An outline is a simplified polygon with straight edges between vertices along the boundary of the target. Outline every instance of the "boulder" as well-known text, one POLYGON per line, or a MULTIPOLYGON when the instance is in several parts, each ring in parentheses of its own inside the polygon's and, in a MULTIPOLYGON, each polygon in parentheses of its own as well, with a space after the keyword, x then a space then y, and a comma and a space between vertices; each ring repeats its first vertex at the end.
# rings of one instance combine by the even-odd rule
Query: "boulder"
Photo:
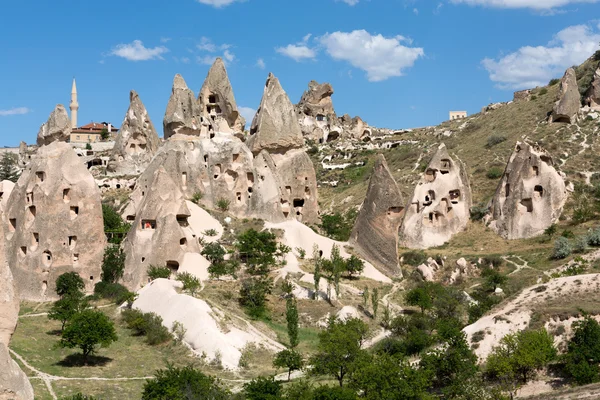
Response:
POLYGON ((538 146, 533 146, 527 143, 518 142, 509 160, 503 176, 498 186, 491 203, 490 214, 487 218, 490 227, 503 238, 510 239, 516 239, 527 238, 542 234, 546 228, 558 221, 567 198, 567 193, 563 177, 554 167, 551 155, 538 146))
POLYGON ((55 288, 55 281, 62 273, 75 271, 85 280, 87 292, 91 292, 95 283, 99 282, 105 243, 104 228, 100 192, 92 176, 68 143, 56 142, 39 149, 36 157, 32 159, 30 167, 23 172, 10 196, 6 213, 7 258, 21 299, 33 301, 46 301, 56 299, 55 288))
POLYGON ((58 104, 50 115, 46 123, 41 126, 37 136, 37 146, 49 145, 51 143, 56 141, 65 142, 69 140, 71 131, 71 123, 67 112, 64 106, 60 104, 58 104))
POLYGON ((586 93, 584 101, 584 105, 588 106, 594 110, 600 111, 600 67, 595 72, 593 80, 590 87, 586 93))
POLYGON ((350 238, 350 243, 355 247, 359 254, 376 267, 390 276, 401 277, 402 275, 398 262, 398 234, 404 212, 404 202, 400 191, 388 167, 384 156, 380 154, 376 159, 366 196, 355 222, 350 238))
POLYGON ((160 140, 146 109, 139 96, 135 91, 130 91, 130 105, 116 139, 108 165, 108 171, 117 175, 137 175, 145 169, 157 151, 160 146, 160 140))
POLYGON ((551 117, 551 122, 560 122, 575 123, 577 118, 577 114, 580 108, 581 103, 575 70, 573 68, 569 68, 561 80, 559 91, 559 100, 555 103, 551 117))
POLYGON ((302 148, 304 143, 301 129, 296 116, 294 107, 282 87, 279 81, 273 74, 269 74, 264 91, 260 106, 252 122, 250 130, 250 135, 247 141, 248 146, 254 155, 258 155, 262 150, 266 150, 270 153, 284 153, 288 150, 302 148))
POLYGON ((239 114, 234 96, 232 87, 228 77, 224 62, 221 58, 217 58, 210 69, 200 91, 198 100, 201 113, 204 119, 213 121, 213 124, 218 119, 222 119, 227 125, 214 131, 222 131, 226 128, 234 132, 244 133, 245 122, 244 118, 239 114))
POLYGON ((412 198, 406 209, 401 231, 400 240, 401 245, 409 248, 420 249, 440 246, 449 240, 452 236, 465 228, 470 218, 471 192, 468 177, 462 162, 453 160, 449 155, 445 145, 441 143, 417 185, 412 198))
POLYGON ((34 392, 30 382, 24 372, 20 369, 18 365, 10 356, 8 349, 4 343, 0 343, 0 400, 34 400, 34 392))
POLYGON ((174 79, 171 96, 169 100, 163 121, 164 138, 166 139, 178 133, 188 135, 198 136, 208 134, 209 123, 201 115, 200 107, 193 92, 188 88, 186 83, 181 75, 177 74, 174 79))

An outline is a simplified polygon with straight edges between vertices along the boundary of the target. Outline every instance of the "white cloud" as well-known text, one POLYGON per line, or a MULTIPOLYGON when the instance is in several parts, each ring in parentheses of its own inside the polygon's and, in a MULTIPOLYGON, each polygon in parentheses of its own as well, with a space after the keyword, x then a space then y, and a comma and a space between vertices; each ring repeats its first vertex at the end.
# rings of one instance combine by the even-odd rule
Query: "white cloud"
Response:
POLYGON ((218 56, 211 55, 208 55, 204 56, 197 56, 196 59, 197 63, 207 65, 211 65, 213 64, 217 57, 218 56))
MULTIPOLYGON (((233 62, 236 58, 234 53, 229 50, 232 46, 229 44, 224 44, 218 45, 213 43, 211 39, 206 37, 202 37, 200 43, 196 45, 196 48, 201 51, 211 53, 215 53, 219 51, 223 51, 222 57, 226 65, 233 62)), ((196 57, 198 63, 203 64, 210 65, 214 62, 217 57, 216 55, 203 55, 196 57)))
POLYGON ((312 36, 312 34, 308 34, 303 37, 302 41, 296 44, 290 44, 284 47, 279 47, 275 49, 277 53, 281 54, 285 56, 293 59, 298 62, 308 59, 314 59, 316 56, 316 50, 308 46, 308 42, 312 36))
POLYGON ((419 10, 417 8, 413 8, 413 10, 412 10, 415 15, 419 15, 419 10))
POLYGON ((212 6, 216 8, 219 8, 227 6, 236 2, 245 1, 243 0, 197 0, 199 3, 212 6))
POLYGON ((160 40, 161 43, 167 43, 172 40, 170 39, 172 38, 165 37, 161 37, 160 40))
POLYGON ((252 108, 248 107, 239 106, 238 109, 239 113, 243 116, 247 123, 251 123, 252 119, 253 119, 255 114, 256 114, 256 110, 252 108))
POLYGON ((264 60, 261 58, 259 58, 256 63, 256 66, 261 69, 264 70, 266 68, 266 64, 264 60))
POLYGON ((339 2, 340 1, 345 3, 351 6, 353 6, 359 3, 359 0, 335 0, 339 2))
POLYGON ((228 50, 225 50, 223 56, 223 58, 226 64, 229 63, 233 62, 235 59, 235 55, 228 50))
POLYGON ((488 71, 491 80, 497 83, 497 87, 504 89, 519 89, 530 88, 547 84, 550 79, 562 76, 565 70, 570 66, 580 64, 593 54, 599 48, 600 36, 600 26, 595 28, 584 25, 575 25, 564 29, 557 33, 551 41, 545 46, 525 46, 512 53, 508 54, 497 59, 485 58, 482 62, 483 67, 488 71))
POLYGON ((355 67, 365 71, 370 82, 382 81, 395 76, 402 76, 405 68, 411 67, 418 58, 424 56, 423 48, 405 46, 401 42, 411 43, 412 41, 402 36, 385 37, 380 34, 372 35, 364 30, 356 30, 352 32, 337 32, 326 34, 318 39, 330 56, 335 59, 346 61, 355 67))
POLYGON ((130 61, 144 61, 156 59, 162 59, 162 55, 169 51, 165 46, 159 46, 152 48, 146 48, 140 40, 135 40, 129 44, 118 44, 109 54, 124 58, 130 61))
POLYGON ((31 111, 29 108, 25 107, 14 107, 16 108, 6 109, 0 110, 0 116, 5 117, 3 116, 23 115, 30 113, 31 111))
POLYGON ((576 3, 596 3, 600 0, 451 0, 452 3, 459 4, 465 4, 475 6, 483 6, 499 8, 529 8, 537 10, 548 10, 554 8, 576 3))

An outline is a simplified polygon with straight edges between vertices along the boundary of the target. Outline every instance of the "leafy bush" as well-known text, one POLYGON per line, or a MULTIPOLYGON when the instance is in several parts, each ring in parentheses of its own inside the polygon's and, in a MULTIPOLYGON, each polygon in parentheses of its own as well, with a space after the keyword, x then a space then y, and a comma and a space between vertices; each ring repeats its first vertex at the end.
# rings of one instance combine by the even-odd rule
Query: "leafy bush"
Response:
POLYGON ((85 289, 85 284, 83 280, 79 274, 75 272, 68 272, 60 275, 56 280, 56 293, 62 297, 66 295, 73 294, 77 294, 85 289))
POLYGON ((95 352, 98 346, 107 347, 113 342, 118 339, 113 322, 104 313, 94 310, 84 310, 73 317, 66 325, 61 335, 61 339, 59 343, 59 347, 72 348, 78 347, 82 352, 85 361, 90 354, 95 352))
POLYGON ((500 256, 496 255, 488 255, 490 256, 483 257, 482 260, 482 264, 486 266, 492 266, 493 268, 497 268, 501 267, 504 263, 504 259, 500 256))
POLYGON ((597 366, 600 361, 600 326, 597 321, 587 315, 583 321, 578 321, 573 324, 574 337, 569 341, 567 353, 564 357, 565 365, 565 371, 580 385, 588 384, 600 381, 599 371, 597 366))
POLYGON ((538 93, 538 95, 543 95, 547 94, 548 90, 546 88, 542 88, 538 93))
POLYGON ((203 235, 210 237, 214 237, 218 235, 218 232, 214 229, 208 229, 203 232, 203 235))
POLYGON ((245 307, 249 315, 255 318, 260 318, 264 316, 266 312, 266 303, 268 294, 272 293, 273 287, 273 282, 271 278, 267 277, 255 277, 244 280, 242 286, 240 290, 240 297, 239 301, 241 305, 245 307))
POLYGON ((427 261, 427 256, 424 251, 420 251, 412 250, 406 252, 402 255, 403 263, 414 267, 417 267, 427 261))
POLYGON ((198 191, 192 195, 191 201, 196 204, 198 205, 203 197, 203 196, 202 192, 198 191))
POLYGON ((559 237, 554 244, 553 259, 563 259, 569 256, 572 252, 572 248, 570 244, 569 240, 563 237, 559 237))
POLYGON ((151 280, 155 280, 161 278, 165 279, 169 279, 171 275, 171 271, 169 268, 165 267, 151 265, 148 269, 147 272, 148 276, 151 280))
POLYGON ((556 78, 554 78, 550 80, 548 86, 553 86, 559 83, 560 81, 560 79, 556 78))
POLYGON ((488 212, 488 208, 486 204, 481 203, 477 205, 472 206, 470 210, 471 220, 474 221, 479 221, 483 219, 488 212))
POLYGON ((164 343, 170 340, 172 336, 167 328, 162 324, 163 320, 160 316, 154 313, 143 313, 142 311, 135 309, 131 309, 122 311, 122 318, 128 328, 132 330, 136 336, 146 336, 146 340, 148 344, 153 345, 164 343))
POLYGON ((575 237, 575 235, 572 230, 565 229, 561 234, 561 236, 566 238, 571 239, 575 237))
POLYGON ((104 224, 104 229, 105 233, 110 233, 110 243, 116 245, 120 244, 125 235, 128 233, 131 227, 128 223, 124 222, 121 217, 115 209, 111 206, 107 204, 102 204, 102 208, 104 224))
POLYGON ((304 248, 300 247, 296 247, 296 252, 297 252, 300 259, 304 259, 306 256, 306 250, 304 248))
POLYGON ((165 369, 156 371, 154 378, 146 381, 142 395, 142 400, 154 400, 159 399, 180 400, 199 399, 222 400, 227 400, 231 398, 231 394, 227 389, 223 388, 218 380, 213 377, 204 374, 191 366, 187 366, 182 368, 177 368, 170 365, 165 369))
POLYGON ((275 256, 278 250, 278 246, 275 235, 272 232, 266 231, 259 232, 253 229, 249 229, 237 237, 236 249, 240 260, 248 265, 247 271, 252 275, 263 275, 267 274, 276 261, 275 256))
POLYGON ((487 171, 486 176, 489 179, 496 179, 502 177, 502 176, 504 172, 500 167, 492 167, 487 171))
POLYGON ((504 136, 496 135, 491 135, 488 139, 485 147, 488 148, 490 148, 507 140, 508 139, 504 136))
POLYGON ((230 202, 229 200, 222 198, 218 200, 216 204, 217 207, 220 211, 225 212, 229 210, 230 202))
POLYGON ((340 241, 347 241, 350 237, 357 215, 357 211, 354 209, 350 209, 344 214, 337 213, 329 214, 323 214, 321 220, 320 229, 324 232, 327 237, 340 241))
POLYGON ((587 236, 587 244, 591 246, 596 247, 600 246, 600 228, 598 228, 594 230, 590 230, 590 231, 587 236))
POLYGON ((131 301, 135 296, 135 294, 129 291, 127 288, 120 284, 116 283, 110 283, 101 281, 96 284, 94 290, 94 294, 99 297, 104 299, 108 299, 113 301, 117 304, 121 304, 125 302, 131 301))
POLYGON ((195 276, 187 272, 177 273, 177 280, 183 283, 183 290, 189 292, 194 297, 198 291, 201 287, 201 283, 199 279, 195 276))
POLYGON ((106 247, 103 259, 101 278, 103 282, 112 283, 117 283, 119 279, 121 279, 124 273, 125 265, 125 254, 119 246, 114 245, 110 245, 106 247))

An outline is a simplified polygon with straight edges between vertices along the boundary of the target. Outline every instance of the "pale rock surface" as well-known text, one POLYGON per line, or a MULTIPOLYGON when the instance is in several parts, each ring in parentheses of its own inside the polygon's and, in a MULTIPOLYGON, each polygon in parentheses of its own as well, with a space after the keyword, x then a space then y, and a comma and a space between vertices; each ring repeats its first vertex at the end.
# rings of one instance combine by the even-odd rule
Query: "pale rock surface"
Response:
POLYGON ((315 81, 311 81, 308 86, 308 90, 304 92, 300 101, 296 106, 296 110, 303 134, 307 138, 316 142, 329 142, 338 139, 342 133, 341 125, 335 113, 331 96, 335 92, 329 83, 320 84, 315 81))
POLYGON ((224 127, 215 127, 217 132, 229 129, 235 132, 243 133, 245 124, 244 118, 239 114, 233 92, 223 60, 219 57, 214 62, 209 71, 202 87, 200 91, 198 100, 201 114, 205 120, 212 120, 214 125, 217 121, 217 117, 221 117, 226 124, 224 127))
POLYGON ((130 91, 130 105, 117 136, 107 168, 109 172, 118 175, 136 175, 143 171, 150 162, 160 146, 160 140, 146 109, 139 96, 135 91, 130 91))
POLYGON ((7 222, 5 232, 7 240, 7 255, 20 298, 24 300, 37 301, 46 301, 55 299, 55 281, 62 273, 74 271, 80 275, 86 284, 86 291, 91 292, 95 283, 100 281, 101 265, 106 242, 104 231, 100 192, 92 176, 82 163, 68 143, 55 142, 39 149, 36 157, 32 159, 30 167, 23 172, 11 194, 6 213, 7 222))
POLYGON ((360 318, 360 314, 356 308, 351 306, 344 306, 342 309, 337 312, 336 317, 339 321, 345 322, 351 319, 353 319, 360 318))
POLYGON ((24 372, 20 369, 18 365, 10 356, 8 349, 4 343, 0 343, 0 400, 34 400, 34 392, 30 382, 24 372))
POLYGON ((208 132, 208 123, 201 115, 200 107, 192 90, 189 89, 185 81, 181 75, 177 74, 174 79, 171 96, 169 100, 163 121, 164 138, 167 139, 176 134, 182 134, 195 136, 206 135, 208 132))
POLYGON ((587 92, 585 97, 584 104, 588 106, 593 110, 600 111, 600 67, 595 72, 593 80, 591 85, 587 92))
POLYGON ((15 185, 16 184, 11 181, 7 180, 3 180, 5 181, 0 182, 0 211, 5 212, 7 208, 9 199, 13 189, 14 189, 15 185))
POLYGON ((406 209, 401 231, 400 242, 402 246, 410 248, 421 249, 439 246, 448 241, 452 236, 465 229, 470 217, 470 208, 472 203, 471 192, 468 177, 462 162, 453 160, 449 155, 444 144, 441 144, 429 164, 425 172, 416 187, 412 199, 406 209))
POLYGON ((349 241, 356 249, 358 253, 389 276, 396 277, 402 277, 398 262, 398 233, 404 212, 404 202, 400 191, 388 167, 384 156, 380 154, 376 159, 366 196, 355 222, 349 241))
POLYGON ((69 138, 71 131, 71 123, 67 112, 65 108, 62 104, 58 104, 50 115, 46 123, 41 126, 37 136, 37 145, 39 146, 48 145, 55 141, 66 142, 69 138))
POLYGON ((577 114, 580 108, 580 97, 575 70, 572 68, 568 68, 561 80, 559 91, 559 100, 555 103, 551 117, 551 122, 560 122, 575 123, 577 118, 577 114))
POLYGON ((554 167, 551 155, 541 148, 525 143, 518 142, 509 160, 503 176, 499 184, 491 203, 490 214, 487 218, 490 228, 504 238, 509 239, 529 238, 543 233, 546 228, 558 221, 567 198, 567 193, 563 177, 554 167))
POLYGON ((249 344, 259 345, 275 352, 283 349, 283 346, 262 334, 249 323, 234 316, 226 316, 222 311, 211 306, 204 301, 187 295, 177 293, 176 288, 181 287, 181 283, 163 279, 158 279, 147 285, 139 291, 138 297, 132 307, 145 312, 153 312, 162 317, 164 326, 170 329, 175 321, 181 322, 186 330, 184 341, 198 354, 205 354, 209 359, 213 359, 220 353, 223 366, 228 369, 234 370, 238 368, 243 349, 249 344))

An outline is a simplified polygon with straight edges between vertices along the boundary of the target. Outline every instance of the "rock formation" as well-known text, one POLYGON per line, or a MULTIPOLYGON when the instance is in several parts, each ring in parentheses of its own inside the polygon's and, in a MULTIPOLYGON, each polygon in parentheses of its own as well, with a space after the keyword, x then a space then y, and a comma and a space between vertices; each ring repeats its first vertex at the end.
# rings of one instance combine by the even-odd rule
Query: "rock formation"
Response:
POLYGON ((158 136, 146 109, 139 96, 135 91, 130 91, 130 105, 125 117, 118 135, 116 139, 108 166, 108 171, 118 175, 136 175, 143 171, 152 159, 160 146, 160 140, 158 136))
POLYGON ((554 167, 551 156, 544 150, 526 143, 518 142, 509 160, 503 176, 491 203, 491 214, 488 218, 489 226, 501 236, 507 239, 529 238, 543 233, 546 228, 558 221, 567 197, 564 180, 554 167))
POLYGON ((551 122, 563 122, 572 123, 576 122, 577 116, 581 103, 575 70, 572 68, 568 68, 561 80, 559 91, 559 100, 555 103, 551 117, 551 122))
POLYGON ((50 115, 46 123, 41 126, 37 138, 37 145, 40 146, 47 145, 55 141, 65 142, 69 139, 71 131, 71 123, 65 107, 59 103, 50 115))
POLYGON ((0 182, 0 211, 5 212, 8 206, 8 201, 13 190, 15 185, 12 181, 7 180, 3 180, 5 181, 0 182))
POLYGON ((188 88, 186 83, 181 75, 177 74, 174 79, 172 93, 168 103, 163 122, 164 134, 165 140, 178 133, 187 135, 200 136, 201 134, 208 135, 208 121, 205 121, 201 114, 200 108, 193 91, 188 88))
POLYGON ((25 300, 38 301, 47 301, 55 298, 55 279, 63 273, 73 271, 79 273, 86 283, 86 290, 91 291, 95 283, 99 281, 105 241, 100 196, 100 192, 92 176, 68 144, 60 142, 55 142, 39 149, 36 157, 32 159, 30 167, 24 171, 13 190, 8 203, 6 218, 8 222, 6 232, 7 244, 7 255, 20 297, 25 300))
POLYGON ((304 142, 301 130, 293 106, 278 80, 273 74, 269 74, 260 106, 254 118, 247 143, 252 153, 256 155, 260 154, 278 180, 281 194, 281 205, 285 218, 292 217, 302 222, 313 223, 318 220, 317 186, 315 170, 312 162, 304 150, 304 142))
POLYGON ((245 124, 243 117, 239 114, 235 100, 231 84, 228 77, 224 62, 221 58, 217 58, 211 67, 200 91, 198 100, 201 113, 204 119, 212 121, 213 124, 217 125, 215 131, 222 131, 226 129, 236 133, 243 133, 245 124), (223 119, 226 125, 216 123, 218 119, 223 119))
POLYGON ((300 101, 296 106, 298 119, 304 136, 309 139, 315 142, 328 142, 338 139, 342 133, 342 128, 334 110, 331 97, 335 91, 329 83, 320 84, 312 80, 309 84, 308 90, 304 92, 300 101))
POLYGON ((434 155, 420 181, 416 187, 411 201, 406 209, 400 237, 401 245, 411 248, 428 248, 442 245, 454 235, 464 229, 470 217, 471 197, 471 191, 467 175, 463 164, 450 158, 445 145, 441 144, 434 155))
POLYGON ((590 87, 586 93, 585 97, 584 104, 590 107, 595 110, 600 111, 600 66, 595 72, 593 80, 590 87))
POLYGON ((384 156, 380 154, 376 160, 365 199, 360 210, 351 234, 350 242, 365 259, 390 276, 399 277, 403 276, 398 264, 398 233, 402 220, 404 209, 404 202, 400 191, 388 167, 384 156))

